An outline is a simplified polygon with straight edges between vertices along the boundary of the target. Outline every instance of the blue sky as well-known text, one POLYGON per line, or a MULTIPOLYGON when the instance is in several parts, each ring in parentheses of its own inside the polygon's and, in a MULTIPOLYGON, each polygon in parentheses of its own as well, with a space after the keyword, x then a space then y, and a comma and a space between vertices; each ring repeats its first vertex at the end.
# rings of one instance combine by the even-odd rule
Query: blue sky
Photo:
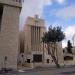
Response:
MULTIPOLYGON (((65 8, 67 8, 71 6, 75 5, 75 0, 66 0, 61 4, 57 2, 55 2, 51 5, 45 5, 43 9, 43 17, 45 20, 45 21, 48 25, 49 27, 50 24, 55 26, 59 25, 60 26, 64 29, 66 27, 70 25, 75 25, 75 15, 73 16, 69 16, 71 17, 64 18, 64 15, 63 17, 61 16, 59 16, 55 13, 60 12, 61 12, 63 9, 65 13, 65 15, 66 17, 66 13, 67 15, 69 11, 70 12, 72 10, 66 11, 65 12, 65 8)), ((63 16, 64 13, 62 14, 63 16)), ((74 9, 74 11, 75 11, 75 10, 74 9)))
POLYGON ((23 4, 23 6, 20 17, 20 29, 24 29, 23 28, 25 24, 25 21, 27 17, 28 16, 32 16, 32 17, 36 14, 38 14, 41 19, 42 17, 45 21, 45 25, 48 29, 49 25, 56 26, 61 26, 63 31, 64 31, 65 35, 66 35, 66 39, 64 40, 62 44, 63 44, 63 46, 64 48, 67 44, 67 40, 71 40, 71 42, 73 42, 72 37, 75 33, 75 0, 30 0, 32 1, 28 0, 25 0, 23 4))

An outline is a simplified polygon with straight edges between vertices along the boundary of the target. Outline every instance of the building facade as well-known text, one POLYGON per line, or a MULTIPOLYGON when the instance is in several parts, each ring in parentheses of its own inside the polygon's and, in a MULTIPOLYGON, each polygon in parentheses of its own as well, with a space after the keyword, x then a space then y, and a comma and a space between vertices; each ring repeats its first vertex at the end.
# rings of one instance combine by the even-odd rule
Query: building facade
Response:
POLYGON ((19 45, 18 47, 19 39, 19 17, 21 9, 21 0, 0 0, 0 68, 5 68, 3 67, 17 69, 17 61, 18 51, 19 45))
POLYGON ((46 31, 45 26, 44 20, 39 18, 38 15, 35 15, 35 17, 29 17, 27 18, 24 30, 25 40, 24 39, 25 43, 25 47, 24 45, 25 49, 24 47, 25 55, 26 55, 25 58, 26 62, 30 63, 34 62, 35 63, 41 63, 43 60, 43 48, 42 41, 42 37, 45 31, 46 31))
MULTIPOLYGON (((20 45, 24 45, 23 44, 25 45, 20 47, 23 47, 19 50, 21 50, 20 53, 21 57, 20 55, 21 59, 20 61, 25 62, 23 63, 27 63, 31 64, 29 63, 33 64, 34 68, 36 66, 43 66, 43 63, 47 65, 54 65, 54 63, 52 59, 45 46, 47 45, 43 43, 42 40, 43 35, 46 31, 45 24, 44 20, 39 18, 38 15, 33 16, 35 17, 27 17, 25 25, 23 32, 22 31, 20 38, 21 36, 21 42, 22 44, 20 45)), ((55 52, 56 56, 56 57, 58 60, 59 64, 61 64, 62 66, 63 62, 63 53, 62 46, 61 42, 59 43, 57 43, 57 51, 55 52), (60 54, 61 52, 61 56, 60 54)))
POLYGON ((74 45, 71 49, 71 53, 69 52, 68 51, 67 47, 63 48, 64 60, 64 65, 75 65, 75 47, 74 45))

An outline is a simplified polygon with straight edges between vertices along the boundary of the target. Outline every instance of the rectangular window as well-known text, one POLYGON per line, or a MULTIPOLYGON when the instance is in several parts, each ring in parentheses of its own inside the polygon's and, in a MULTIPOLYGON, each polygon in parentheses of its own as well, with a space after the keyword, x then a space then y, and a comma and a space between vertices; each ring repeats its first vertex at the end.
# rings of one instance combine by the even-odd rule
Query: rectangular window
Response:
POLYGON ((1 27, 2 19, 3 11, 3 7, 4 6, 0 5, 0 30, 1 32, 1 27))
POLYGON ((34 54, 33 57, 33 62, 42 62, 42 55, 40 54, 34 54))
POLYGON ((73 56, 65 56, 64 59, 65 61, 69 60, 73 60, 73 56))

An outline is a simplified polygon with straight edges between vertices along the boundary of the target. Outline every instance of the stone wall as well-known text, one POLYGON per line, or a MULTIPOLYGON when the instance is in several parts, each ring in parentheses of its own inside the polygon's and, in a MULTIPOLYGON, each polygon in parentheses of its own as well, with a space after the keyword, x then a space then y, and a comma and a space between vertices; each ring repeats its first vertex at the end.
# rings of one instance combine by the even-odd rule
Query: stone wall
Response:
POLYGON ((12 68, 17 69, 17 62, 18 50, 19 36, 19 22, 20 8, 13 7, 8 5, 4 5, 3 13, 2 20, 1 28, 0 35, 0 67, 1 69, 4 65, 4 60, 5 56, 7 56, 7 60, 6 67, 9 68, 9 67, 12 68))

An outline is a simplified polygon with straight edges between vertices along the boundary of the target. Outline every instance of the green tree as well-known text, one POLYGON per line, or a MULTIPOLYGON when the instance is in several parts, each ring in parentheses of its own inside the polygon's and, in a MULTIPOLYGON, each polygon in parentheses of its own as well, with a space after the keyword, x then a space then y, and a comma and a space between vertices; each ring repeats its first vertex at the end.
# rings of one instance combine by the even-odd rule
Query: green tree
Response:
POLYGON ((67 45, 67 51, 68 53, 72 53, 72 45, 70 41, 71 40, 68 40, 67 45))
POLYGON ((59 68, 60 66, 58 63, 58 61, 55 54, 55 51, 57 47, 57 44, 55 43, 60 42, 65 38, 64 32, 63 34, 63 31, 61 31, 61 27, 57 26, 58 27, 54 27, 50 26, 47 32, 45 32, 42 38, 42 42, 46 44, 47 45, 46 49, 47 47, 48 52, 51 56, 57 67, 59 68))

